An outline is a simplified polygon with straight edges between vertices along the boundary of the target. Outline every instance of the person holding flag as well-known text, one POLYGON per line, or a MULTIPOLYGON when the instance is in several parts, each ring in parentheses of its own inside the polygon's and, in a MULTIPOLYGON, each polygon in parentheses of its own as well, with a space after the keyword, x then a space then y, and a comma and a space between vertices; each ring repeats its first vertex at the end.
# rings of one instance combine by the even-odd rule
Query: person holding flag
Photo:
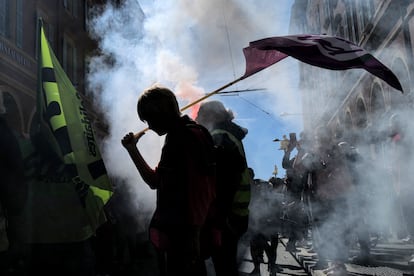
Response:
POLYGON ((107 220, 103 208, 112 195, 112 187, 104 165, 89 117, 81 96, 75 88, 62 68, 46 38, 41 19, 38 24, 38 82, 37 109, 32 121, 29 139, 22 140, 20 144, 23 157, 28 199, 25 205, 20 224, 24 241, 28 248, 26 257, 27 275, 95 275, 95 258, 93 240, 97 229, 107 220))
POLYGON ((124 136, 122 142, 143 179, 151 189, 157 190, 157 200, 156 209, 151 221, 149 230, 150 238, 158 253, 161 276, 201 276, 206 275, 206 269, 200 248, 202 231, 207 223, 215 195, 215 170, 213 156, 213 141, 208 131, 185 115, 181 116, 176 97, 170 89, 158 85, 145 90, 138 100, 137 109, 140 120, 148 123, 149 128, 160 136, 166 135, 160 160, 156 168, 152 169, 144 159, 137 147, 137 143, 145 133, 146 129, 137 134, 129 133, 124 136))

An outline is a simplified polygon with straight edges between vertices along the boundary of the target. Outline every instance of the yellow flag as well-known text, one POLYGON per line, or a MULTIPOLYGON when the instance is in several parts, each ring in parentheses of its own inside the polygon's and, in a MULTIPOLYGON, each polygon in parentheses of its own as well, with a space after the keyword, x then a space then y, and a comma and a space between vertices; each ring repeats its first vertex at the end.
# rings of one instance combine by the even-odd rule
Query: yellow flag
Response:
POLYGON ((88 194, 86 200, 86 208, 92 224, 95 229, 99 226, 102 209, 104 205, 112 195, 112 187, 95 138, 95 134, 86 110, 79 94, 64 71, 52 50, 46 38, 43 27, 39 19, 40 36, 39 34, 39 79, 37 101, 38 112, 39 111, 42 134, 58 157, 68 166, 72 166, 75 172, 74 179, 74 185, 79 182, 83 182, 87 184, 89 188, 88 194))

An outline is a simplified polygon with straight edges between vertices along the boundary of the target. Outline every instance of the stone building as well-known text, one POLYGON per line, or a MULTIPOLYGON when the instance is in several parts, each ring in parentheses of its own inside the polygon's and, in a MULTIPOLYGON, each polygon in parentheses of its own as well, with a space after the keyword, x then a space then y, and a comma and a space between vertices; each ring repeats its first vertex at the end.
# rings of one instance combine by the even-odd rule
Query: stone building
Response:
POLYGON ((391 119, 396 109, 413 106, 413 74, 414 10, 414 1, 408 0, 296 0, 292 8, 292 15, 290 30, 291 34, 327 34, 342 37, 362 47, 372 54, 395 73, 403 87, 404 95, 380 79, 361 69, 342 71, 332 71, 301 64, 300 86, 302 91, 302 99, 305 131, 310 131, 321 125, 327 125, 333 134, 340 136, 345 132, 363 135, 372 130, 372 127, 391 119))
POLYGON ((344 38, 364 48, 391 70, 398 78, 402 86, 404 94, 395 89, 379 78, 362 69, 355 69, 343 71, 333 71, 310 66, 306 64, 300 63, 300 86, 302 98, 304 130, 311 137, 322 128, 326 130, 331 142, 347 141, 357 146, 365 163, 359 165, 360 173, 371 194, 376 194, 370 200, 371 209, 376 211, 371 223, 375 223, 377 230, 385 236, 393 234, 399 238, 414 237, 414 226, 411 222, 413 213, 411 209, 413 192, 411 171, 414 167, 414 154, 412 147, 414 134, 412 120, 414 113, 414 89, 412 88, 414 75, 413 45, 414 41, 414 0, 296 0, 292 8, 291 33, 304 34, 326 34, 344 38))
MULTIPOLYGON (((36 55, 37 51, 38 33, 37 35, 38 18, 42 18, 45 31, 54 52, 72 83, 81 94, 85 96, 85 75, 87 68, 86 60, 88 55, 96 48, 96 44, 88 37, 87 29, 88 11, 95 5, 102 4, 106 1, 94 0, 0 0, 0 96, 0 107, 0 111, 17 133, 27 138, 29 135, 31 123, 36 110, 37 72, 38 63, 36 55)), ((95 123, 99 132, 105 132, 105 126, 95 119, 95 123)), ((87 105, 91 106, 92 102, 85 99, 87 105)), ((90 114, 96 118, 96 110, 90 114)))

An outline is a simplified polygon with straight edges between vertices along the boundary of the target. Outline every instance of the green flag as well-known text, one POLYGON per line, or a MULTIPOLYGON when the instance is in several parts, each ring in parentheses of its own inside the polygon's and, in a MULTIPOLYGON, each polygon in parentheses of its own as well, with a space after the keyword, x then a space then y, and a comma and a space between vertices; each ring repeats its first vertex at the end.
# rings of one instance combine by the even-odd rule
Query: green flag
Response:
POLYGON ((47 40, 44 31, 41 20, 39 20, 39 54, 38 58, 39 66, 39 77, 37 101, 37 106, 39 113, 42 134, 52 149, 65 165, 72 166, 77 175, 74 176, 74 185, 84 182, 89 188, 85 207, 94 230, 101 224, 102 212, 102 208, 112 195, 112 187, 108 177, 106 169, 99 150, 88 114, 83 104, 82 99, 61 66, 47 40))

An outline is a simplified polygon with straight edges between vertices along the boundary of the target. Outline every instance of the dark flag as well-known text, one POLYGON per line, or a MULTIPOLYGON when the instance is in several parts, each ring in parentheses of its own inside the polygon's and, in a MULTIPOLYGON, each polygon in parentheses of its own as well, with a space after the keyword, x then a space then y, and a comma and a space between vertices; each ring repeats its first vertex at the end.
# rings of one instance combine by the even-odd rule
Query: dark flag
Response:
POLYGON ((243 79, 279 61, 288 55, 308 64, 327 69, 336 70, 343 70, 357 68, 364 69, 383 80, 396 89, 402 91, 402 87, 399 81, 392 71, 364 49, 342 38, 325 35, 292 35, 286 36, 272 37, 250 42, 249 46, 243 49, 246 60, 246 71, 243 79))
POLYGON ((243 49, 246 62, 246 70, 243 78, 246 78, 274 64, 287 57, 288 55, 276 50, 268 50, 264 51, 260 49, 253 47, 247 47, 243 49))
POLYGON ((91 123, 81 97, 62 68, 46 38, 41 21, 39 19, 39 73, 37 103, 38 112, 40 117, 40 129, 45 140, 49 146, 66 166, 74 168, 76 173, 73 177, 74 185, 84 185, 87 191, 85 202, 85 208, 92 228, 96 229, 103 221, 103 207, 112 195, 112 187, 95 138, 91 123))

